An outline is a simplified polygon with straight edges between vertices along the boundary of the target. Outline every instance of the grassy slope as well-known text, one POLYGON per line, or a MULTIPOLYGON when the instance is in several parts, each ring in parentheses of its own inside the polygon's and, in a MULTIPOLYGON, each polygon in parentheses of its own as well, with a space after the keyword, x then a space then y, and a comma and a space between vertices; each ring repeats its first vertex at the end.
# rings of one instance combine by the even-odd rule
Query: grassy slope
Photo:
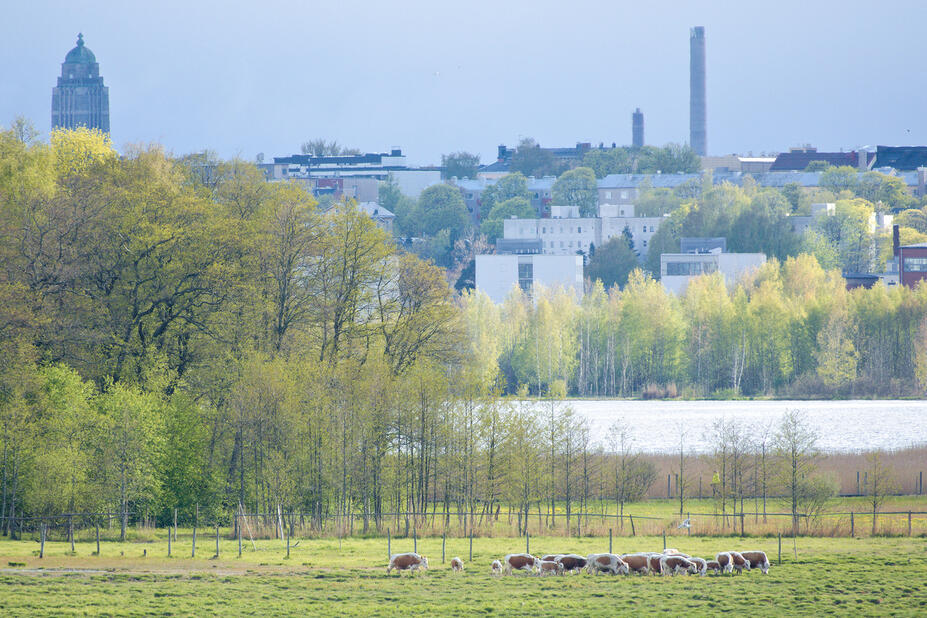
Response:
MULTIPOLYGON (((783 566, 775 566, 776 543, 775 539, 673 538, 679 550, 708 557, 721 548, 766 549, 775 563, 768 577, 755 572, 738 577, 664 578, 568 576, 561 578, 518 577, 495 579, 488 575, 488 564, 495 556, 524 549, 523 539, 474 539, 474 561, 463 575, 454 576, 441 561, 441 539, 420 539, 419 550, 430 557, 432 571, 416 577, 385 576, 386 546, 382 540, 348 540, 340 548, 337 540, 302 540, 286 561, 280 541, 261 541, 238 560, 235 542, 221 541, 221 559, 189 559, 189 542, 181 538, 172 559, 165 558, 165 545, 104 543, 102 557, 89 556, 93 544, 78 544, 76 556, 67 555, 67 544, 48 543, 43 561, 32 555, 36 543, 0 541, 0 567, 23 561, 27 567, 8 567, 0 573, 0 615, 63 615, 71 613, 152 614, 304 614, 325 612, 345 615, 438 612, 442 614, 503 613, 515 614, 584 613, 606 609, 610 613, 653 610, 687 610, 698 614, 750 606, 773 614, 835 612, 927 614, 927 542, 923 539, 799 539, 797 561, 789 539, 783 541, 783 566), (61 568, 97 570, 70 574, 55 570, 61 568), (143 547, 150 556, 141 558, 143 547)), ((531 545, 534 552, 574 551, 581 553, 607 550, 607 539, 534 538, 531 545)), ((662 549, 660 537, 615 538, 616 552, 662 549)), ((467 540, 447 540, 447 556, 467 556, 467 540)), ((201 555, 213 554, 215 542, 198 545, 201 555)), ((393 551, 412 549, 405 540, 396 540, 393 551)))

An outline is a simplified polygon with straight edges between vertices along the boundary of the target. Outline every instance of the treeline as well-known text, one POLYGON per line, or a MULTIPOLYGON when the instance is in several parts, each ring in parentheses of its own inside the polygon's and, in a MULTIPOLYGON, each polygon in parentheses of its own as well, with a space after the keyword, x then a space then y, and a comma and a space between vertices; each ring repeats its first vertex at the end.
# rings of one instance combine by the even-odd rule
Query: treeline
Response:
POLYGON ((606 289, 599 282, 590 284, 582 300, 563 290, 536 290, 531 298, 516 289, 502 305, 495 305, 481 292, 465 294, 462 301, 470 335, 483 362, 498 368, 505 392, 543 394, 559 390, 576 396, 651 396, 722 397, 768 395, 799 397, 921 396, 927 387, 927 287, 878 286, 848 291, 838 271, 825 271, 812 256, 806 254, 780 262, 774 258, 743 280, 729 286, 718 273, 695 278, 678 297, 638 269, 632 273, 626 287, 606 289))

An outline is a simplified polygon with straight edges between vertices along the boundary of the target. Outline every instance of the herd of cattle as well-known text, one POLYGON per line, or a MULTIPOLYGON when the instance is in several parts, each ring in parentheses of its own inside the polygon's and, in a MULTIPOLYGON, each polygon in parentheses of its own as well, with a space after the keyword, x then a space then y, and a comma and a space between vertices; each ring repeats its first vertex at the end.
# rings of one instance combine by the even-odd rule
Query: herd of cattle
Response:
MULTIPOLYGON (((537 557, 527 553, 506 555, 502 560, 494 560, 491 565, 491 575, 513 574, 514 570, 540 575, 562 575, 567 572, 578 573, 584 570, 591 574, 605 573, 615 575, 627 575, 633 573, 644 575, 700 575, 728 573, 758 569, 764 574, 768 573, 770 565, 765 552, 756 550, 746 551, 721 551, 712 560, 686 555, 674 549, 667 549, 660 553, 636 553, 619 555, 609 553, 591 554, 585 557, 575 554, 553 554, 537 557)), ((425 556, 410 552, 392 555, 387 569, 387 575, 394 569, 399 572, 404 571, 428 570, 428 562, 425 556)), ((459 556, 451 559, 451 566, 454 572, 463 571, 464 565, 459 556)))

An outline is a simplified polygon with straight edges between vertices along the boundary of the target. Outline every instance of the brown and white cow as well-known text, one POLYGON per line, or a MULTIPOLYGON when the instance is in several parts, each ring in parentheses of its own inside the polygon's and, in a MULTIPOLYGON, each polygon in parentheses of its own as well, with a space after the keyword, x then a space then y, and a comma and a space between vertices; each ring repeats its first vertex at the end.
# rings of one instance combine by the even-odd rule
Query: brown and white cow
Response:
POLYGON ((562 575, 564 572, 564 568, 563 564, 557 561, 545 560, 538 561, 538 569, 537 574, 538 576, 553 575, 562 575))
POLYGON ((708 571, 719 574, 722 572, 722 567, 717 560, 706 560, 706 571, 708 571))
POLYGON ((462 560, 458 557, 451 558, 450 565, 454 572, 460 572, 464 570, 464 565, 462 560))
POLYGON ((707 573, 708 567, 708 561, 700 557, 696 557, 688 556, 688 558, 696 567, 696 573, 704 577, 707 573))
POLYGON ((649 570, 650 574, 658 575, 663 573, 661 561, 664 555, 665 554, 659 553, 650 553, 649 556, 649 570))
POLYGON ((623 554, 619 557, 627 564, 630 572, 646 575, 649 573, 649 554, 644 553, 623 554))
POLYGON ((501 576, 503 572, 503 568, 502 563, 498 560, 494 560, 491 564, 491 575, 497 576, 501 576))
POLYGON ((503 561, 505 574, 511 575, 514 570, 524 570, 530 573, 536 569, 540 560, 531 554, 509 554, 504 557, 503 561))
POLYGON ((587 566, 587 558, 581 556, 576 554, 566 554, 558 557, 556 561, 563 565, 565 571, 576 573, 580 571, 587 566))
POLYGON ((413 552, 403 553, 391 555, 387 570, 389 576, 391 569, 397 569, 397 574, 401 574, 401 571, 408 570, 414 573, 418 569, 428 570, 428 563, 426 557, 413 552))
POLYGON ((685 555, 677 549, 673 548, 665 548, 662 553, 664 554, 671 555, 685 555))
POLYGON ((748 563, 750 569, 760 569, 763 574, 768 574, 770 566, 767 556, 764 551, 756 550, 752 550, 748 551, 740 552, 743 557, 748 563))
POLYGON ((668 575, 685 574, 695 574, 697 571, 695 564, 687 557, 680 554, 664 554, 660 560, 661 571, 664 576, 668 575))
POLYGON ((587 569, 589 573, 597 575, 601 572, 605 572, 614 575, 622 574, 627 575, 629 572, 629 566, 618 555, 609 553, 601 553, 599 554, 590 554, 587 558, 587 569))
POLYGON ((543 561, 555 561, 559 558, 565 554, 549 554, 541 557, 542 562, 543 561))
POLYGON ((729 573, 735 570, 740 574, 745 569, 750 571, 750 565, 739 552, 733 551, 726 552, 721 552, 717 554, 716 559, 721 566, 724 573, 729 573))

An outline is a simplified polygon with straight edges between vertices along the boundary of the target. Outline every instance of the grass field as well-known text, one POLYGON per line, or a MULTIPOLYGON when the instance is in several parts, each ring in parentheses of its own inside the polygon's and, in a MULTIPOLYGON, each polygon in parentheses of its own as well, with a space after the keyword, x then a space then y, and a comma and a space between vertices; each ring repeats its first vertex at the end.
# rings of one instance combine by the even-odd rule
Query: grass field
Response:
MULTIPOLYGON (((100 556, 93 556, 94 543, 78 542, 74 556, 65 542, 46 543, 44 559, 37 558, 38 544, 33 541, 0 541, 0 614, 17 616, 91 614, 146 615, 362 615, 429 614, 450 615, 491 614, 621 614, 644 611, 682 611, 696 615, 748 609, 770 615, 831 613, 927 615, 927 540, 922 538, 796 539, 797 558, 790 539, 783 539, 782 566, 777 565, 777 538, 673 537, 673 546, 692 555, 712 556, 720 549, 764 549, 774 565, 767 577, 757 572, 736 576, 682 577, 617 577, 584 575, 540 578, 525 576, 493 578, 488 573, 491 560, 506 553, 524 550, 524 539, 474 538, 473 557, 463 574, 454 575, 441 560, 441 538, 425 538, 418 541, 418 550, 429 557, 431 569, 422 575, 385 576, 386 542, 380 539, 300 540, 286 560, 283 542, 263 540, 237 558, 237 542, 220 540, 220 558, 210 559, 215 550, 215 538, 198 541, 198 558, 190 559, 190 539, 180 535, 172 558, 166 558, 166 540, 147 543, 103 543, 100 556)), ((534 553, 574 551, 581 554, 608 550, 608 538, 571 539, 540 537, 530 539, 534 553)), ((662 537, 614 538, 615 552, 662 550, 662 537)), ((467 539, 447 539, 446 557, 469 557, 467 539)), ((412 550, 412 540, 393 540, 393 552, 412 550)))

